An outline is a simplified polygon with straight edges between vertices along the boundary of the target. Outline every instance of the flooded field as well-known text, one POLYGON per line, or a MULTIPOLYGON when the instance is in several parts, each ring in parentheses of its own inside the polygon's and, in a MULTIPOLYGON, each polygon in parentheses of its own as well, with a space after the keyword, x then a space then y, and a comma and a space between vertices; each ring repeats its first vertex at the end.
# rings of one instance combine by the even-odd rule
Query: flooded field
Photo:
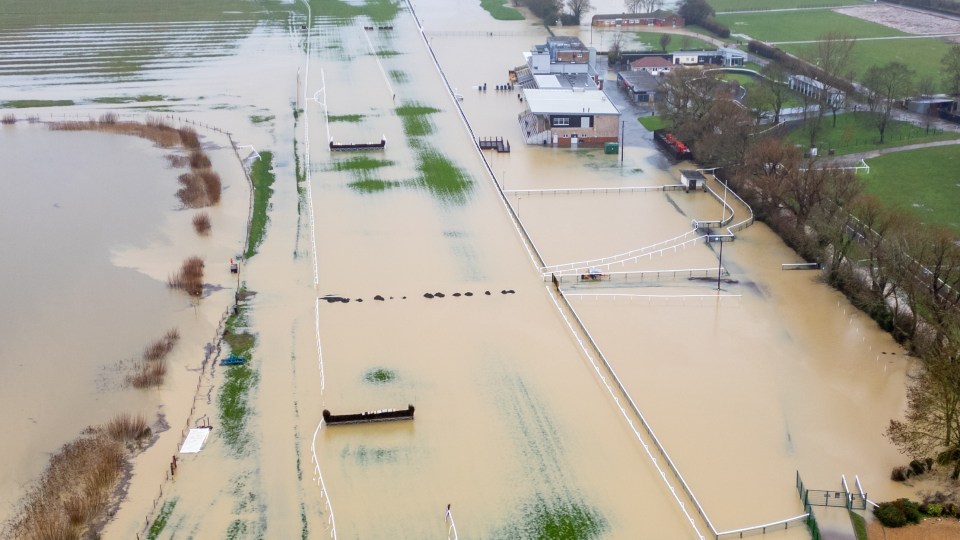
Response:
MULTIPOLYGON (((54 147, 70 136, 46 184, 3 184, 1 201, 29 200, 2 230, 22 253, 0 267, 16 286, 7 293, 28 316, 11 318, 2 350, 3 403, 20 411, 7 429, 30 434, 8 452, 28 466, 0 482, 0 501, 16 501, 19 486, 43 469, 44 454, 117 408, 165 412, 171 428, 137 461, 128 497, 104 532, 104 538, 131 538, 161 517, 156 537, 443 538, 454 519, 458 533, 471 538, 534 538, 553 530, 558 538, 693 538, 798 516, 803 510, 793 484, 797 472, 815 488, 834 489, 857 474, 874 501, 907 494, 888 480, 890 468, 903 460, 881 435, 888 421, 902 412, 906 358, 900 348, 810 272, 781 272, 780 264, 798 260, 764 225, 753 225, 723 247, 724 277, 717 292, 718 244, 672 240, 654 255, 628 258, 605 271, 634 274, 596 283, 560 282, 571 312, 538 267, 620 255, 690 234, 693 219, 719 219, 726 212, 710 194, 630 189, 675 184, 680 177, 646 141, 628 141, 622 159, 595 151, 523 146, 516 117, 523 107, 514 92, 477 91, 476 84, 498 85, 547 32, 529 21, 496 22, 473 1, 420 0, 414 4, 313 2, 279 5, 206 19, 199 33, 187 17, 152 18, 148 23, 189 36, 196 46, 157 33, 156 50, 133 62, 128 78, 96 64, 66 92, 55 82, 72 78, 67 68, 41 73, 0 65, 0 100, 71 100, 79 106, 16 111, 19 115, 143 114, 142 107, 230 131, 241 158, 271 150, 275 175, 265 242, 243 268, 242 281, 255 295, 245 303, 244 325, 257 339, 244 404, 248 411, 238 444, 221 431, 218 406, 230 368, 218 367, 202 381, 195 410, 196 370, 150 395, 92 384, 69 389, 72 379, 102 380, 103 366, 131 355, 174 320, 199 348, 213 337, 221 312, 211 308, 191 326, 192 307, 166 290, 167 261, 183 257, 165 246, 195 242, 174 215, 162 152, 137 139, 114 141, 101 134, 50 133, 24 123, 0 129, 0 149, 54 147), (70 170, 95 170, 97 150, 122 143, 138 177, 157 174, 149 189, 133 189, 121 162, 110 168, 107 198, 87 189, 71 195, 70 170), (416 407, 416 421, 386 425, 327 426, 321 422, 324 408, 336 414, 393 408, 416 407), (165 482, 164 468, 180 442, 182 425, 209 418, 215 427, 202 453, 181 456, 177 479, 165 482), (633 399, 711 521, 698 513, 626 400, 633 399), (471 139, 493 135, 512 140, 512 153, 479 155, 471 139), (330 153, 329 140, 340 142, 387 142, 383 152, 330 153), (67 363, 75 341, 111 360, 67 363), (622 384, 620 391, 573 317, 577 315, 622 384), (52 343, 40 339, 55 326, 81 336, 52 343), (86 274, 104 280, 94 291, 69 285, 86 274), (106 325, 83 313, 94 300, 103 308, 106 325), (117 237, 97 236, 109 222, 124 223, 117 237), (62 228, 75 221, 76 239, 63 243, 62 228), (140 296, 162 308, 139 313, 140 296), (41 363, 15 360, 27 356, 57 359, 41 363), (79 205, 85 213, 56 218, 79 205), (37 228, 13 225, 35 217, 37 228)), ((239 252, 247 210, 245 180, 227 138, 209 133, 231 187, 220 208, 234 232, 212 251, 220 262, 239 252)), ((4 31, 13 49, 40 38, 55 56, 59 34, 79 35, 65 22, 38 29, 28 21, 4 31)), ((222 263, 213 278, 225 307, 235 285, 222 263)), ((40 175, 37 151, 22 150, 21 175, 40 175)), ((102 31, 117 38, 132 31, 118 21, 102 31)), ((803 539, 806 530, 792 527, 776 536, 803 539)))

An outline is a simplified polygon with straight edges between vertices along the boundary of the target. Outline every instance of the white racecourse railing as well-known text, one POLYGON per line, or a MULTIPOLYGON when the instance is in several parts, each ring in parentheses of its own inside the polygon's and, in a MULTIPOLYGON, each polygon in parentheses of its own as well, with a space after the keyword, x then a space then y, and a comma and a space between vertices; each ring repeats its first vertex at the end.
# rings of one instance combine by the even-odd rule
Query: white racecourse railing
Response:
POLYGON ((704 186, 711 195, 722 203, 726 209, 730 211, 730 217, 720 220, 693 220, 693 227, 698 228, 705 226, 714 226, 721 227, 725 226, 734 219, 735 213, 733 209, 726 201, 726 194, 732 194, 750 212, 748 217, 726 228, 728 234, 724 235, 711 235, 709 239, 717 239, 722 241, 726 239, 732 240, 734 237, 734 233, 744 229, 754 223, 755 219, 754 213, 751 207, 734 191, 724 184, 725 192, 725 196, 722 197, 708 186, 704 186))
POLYGON ((450 504, 448 504, 445 515, 445 522, 449 523, 447 532, 448 536, 448 540, 458 540, 458 535, 450 504))
POLYGON ((602 267, 612 264, 635 260, 640 257, 662 252, 690 242, 705 238, 699 231, 694 229, 675 237, 647 246, 619 254, 595 259, 540 267, 540 271, 545 275, 562 272, 582 270, 591 267, 602 267), (700 235, 691 240, 687 240, 695 235, 700 235))
MULTIPOLYGON (((643 280, 648 279, 677 279, 699 277, 717 277, 718 268, 699 268, 697 269, 669 269, 643 270, 616 272, 609 272, 605 274, 609 281, 617 280, 622 277, 624 281, 635 279, 643 280)), ((582 274, 578 273, 560 273, 558 274, 549 274, 544 276, 544 280, 552 279, 554 275, 559 282, 563 282, 565 278, 573 278, 577 281, 582 274)), ((722 269, 721 276, 729 276, 729 272, 725 269, 722 269)))
POLYGON ((529 195, 562 195, 585 194, 597 194, 643 192, 668 191, 676 191, 686 189, 682 184, 668 184, 670 185, 652 186, 631 186, 607 188, 603 187, 583 188, 563 188, 541 189, 515 190, 504 190, 504 194, 529 195))
MULTIPOLYGON (((304 163, 307 201, 313 256, 313 286, 316 291, 319 280, 315 230, 314 211, 312 201, 312 182, 310 157, 309 121, 310 115, 308 111, 308 89, 310 58, 310 33, 312 29, 312 9, 308 0, 301 0, 307 9, 307 32, 304 65, 303 94, 304 148, 304 163)), ((315 480, 320 488, 320 494, 327 511, 327 518, 326 523, 331 539, 336 540, 337 536, 334 513, 331 500, 323 479, 316 450, 316 440, 322 425, 322 420, 316 428, 311 445, 312 460, 314 465, 315 480)), ((325 386, 324 366, 320 342, 319 321, 319 298, 315 298, 315 329, 317 345, 318 367, 320 374, 320 392, 323 393, 325 386)), ((325 118, 327 114, 326 103, 325 81, 321 69, 322 83, 324 90, 324 101, 323 105, 325 118)), ((329 123, 327 129, 329 135, 329 123)))
POLYGON ((749 527, 726 531, 715 532, 715 538, 719 540, 725 538, 742 538, 745 534, 758 531, 764 534, 769 531, 775 530, 786 529, 793 525, 805 524, 810 515, 809 513, 804 513, 796 516, 778 521, 749 527))

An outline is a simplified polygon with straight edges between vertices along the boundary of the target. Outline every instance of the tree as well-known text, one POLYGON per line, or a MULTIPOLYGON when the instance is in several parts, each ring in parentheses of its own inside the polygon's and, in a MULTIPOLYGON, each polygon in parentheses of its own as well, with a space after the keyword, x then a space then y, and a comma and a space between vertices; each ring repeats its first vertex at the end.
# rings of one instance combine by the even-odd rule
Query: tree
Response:
POLYGON ((678 14, 685 18, 686 24, 698 24, 715 15, 714 9, 704 0, 684 0, 678 10, 678 14))
POLYGON ((663 52, 666 52, 669 45, 672 40, 671 34, 667 33, 662 33, 659 38, 659 43, 663 52))
MULTIPOLYGON (((913 373, 907 391, 907 408, 904 420, 891 420, 886 435, 902 452, 916 459, 930 457, 944 450, 956 450, 960 441, 960 353, 954 345, 948 344, 926 355, 917 373, 913 373)), ((960 344, 960 336, 955 335, 951 342, 960 344)))
POLYGON ((638 13, 643 12, 648 0, 625 0, 624 4, 626 13, 638 13))
POLYGON ((619 63, 622 58, 622 52, 624 40, 622 33, 618 32, 613 35, 610 43, 607 56, 609 65, 613 66, 619 63))
POLYGON ((871 66, 864 75, 863 83, 867 90, 866 94, 868 106, 880 135, 880 144, 884 142, 885 131, 892 115, 893 109, 897 100, 906 96, 911 92, 913 71, 901 62, 892 61, 880 66, 871 66))
POLYGON ((761 69, 762 81, 762 85, 769 90, 773 115, 774 113, 773 124, 780 124, 780 116, 783 109, 783 105, 789 95, 789 89, 787 84, 789 75, 778 62, 770 61, 761 69))
POLYGON ((753 132, 753 120, 749 112, 737 103, 729 99, 715 99, 695 127, 700 128, 689 139, 698 161, 706 166, 728 168, 742 162, 749 138, 753 132))
POLYGON ((724 85, 712 76, 706 75, 699 69, 679 67, 662 76, 659 93, 664 98, 657 103, 658 113, 665 118, 673 126, 674 133, 689 144, 704 127, 699 125, 700 121, 710 108, 714 100, 724 97, 724 85))
POLYGON ((590 0, 567 0, 567 6, 573 17, 579 25, 583 13, 590 11, 593 7, 590 0))
POLYGON ((562 8, 561 0, 523 0, 522 3, 528 7, 533 14, 541 18, 547 24, 552 24, 556 22, 560 15, 562 8))
POLYGON ((755 122, 758 126, 761 122, 769 113, 774 106, 775 98, 768 85, 760 83, 749 84, 746 88, 747 93, 743 104, 750 110, 753 115, 755 122))
POLYGON ((946 87, 947 92, 951 95, 960 95, 960 44, 954 44, 948 51, 941 60, 943 78, 943 82, 946 87))
POLYGON ((833 119, 833 127, 836 128, 836 114, 844 105, 843 92, 834 86, 840 81, 852 78, 852 55, 856 39, 840 32, 829 32, 821 36, 817 44, 817 66, 826 77, 821 83, 825 85, 818 97, 819 113, 822 118, 824 109, 831 108, 833 119))

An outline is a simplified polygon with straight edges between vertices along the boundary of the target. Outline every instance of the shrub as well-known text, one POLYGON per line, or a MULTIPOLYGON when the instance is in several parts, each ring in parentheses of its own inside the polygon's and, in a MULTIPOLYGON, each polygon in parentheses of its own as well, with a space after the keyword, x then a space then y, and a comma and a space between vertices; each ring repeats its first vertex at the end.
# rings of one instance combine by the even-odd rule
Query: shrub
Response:
POLYGON ((184 261, 179 271, 168 278, 168 287, 183 290, 192 296, 199 297, 202 295, 203 285, 203 276, 204 262, 202 258, 193 255, 184 261))
POLYGON ((931 503, 926 505, 925 514, 932 517, 938 517, 942 515, 944 510, 943 506, 937 503, 931 503))
POLYGON ((197 233, 203 235, 208 234, 211 228, 211 223, 209 215, 206 212, 202 212, 195 215, 192 220, 193 225, 197 233))
POLYGON ((892 469, 891 475, 891 480, 896 481, 904 481, 908 479, 912 474, 912 470, 905 466, 897 466, 892 469))
POLYGON ((874 515, 885 527, 896 528, 906 525, 907 519, 901 509, 891 502, 880 503, 878 507, 874 509, 874 515))
POLYGON ((919 475, 923 474, 925 472, 925 468, 924 463, 917 459, 911 461, 909 465, 914 474, 919 475))
POLYGON ((712 18, 708 18, 699 23, 700 26, 722 38, 728 38, 731 33, 728 27, 712 18))

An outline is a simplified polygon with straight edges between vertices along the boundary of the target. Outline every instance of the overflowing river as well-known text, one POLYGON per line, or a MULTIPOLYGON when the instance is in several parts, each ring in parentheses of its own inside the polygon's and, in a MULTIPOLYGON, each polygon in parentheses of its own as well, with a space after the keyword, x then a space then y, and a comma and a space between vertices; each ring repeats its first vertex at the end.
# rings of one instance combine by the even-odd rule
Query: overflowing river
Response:
MULTIPOLYGON (((451 529, 468 538, 527 538, 555 525, 585 538, 689 538, 791 518, 804 512, 794 485, 797 473, 814 489, 840 489, 841 475, 859 479, 873 501, 906 495, 906 488, 889 481, 890 468, 905 461, 883 437, 884 426, 903 411, 906 358, 899 346, 811 272, 780 270, 799 258, 762 224, 753 224, 724 245, 718 292, 719 243, 690 240, 692 219, 717 220, 728 212, 710 194, 636 189, 677 183, 680 175, 644 140, 626 141, 623 158, 596 151, 523 146, 517 116, 524 108, 514 92, 494 92, 530 47, 547 39, 542 25, 495 21, 472 0, 419 0, 413 5, 426 37, 407 3, 386 20, 307 13, 304 4, 289 4, 290 15, 254 25, 225 20, 222 34, 245 33, 190 65, 150 72, 161 113, 229 129, 243 159, 254 151, 273 151, 276 177, 265 243, 244 266, 242 280, 252 292, 248 324, 258 339, 247 429, 254 442, 239 454, 223 443, 216 426, 202 453, 183 457, 176 481, 164 483, 164 468, 179 441, 180 426, 206 413, 217 422, 216 395, 222 370, 202 385, 197 411, 190 417, 196 378, 175 380, 161 396, 95 386, 106 364, 132 355, 188 306, 168 293, 148 250, 172 205, 163 155, 142 141, 97 134, 53 133, 23 123, 0 130, 0 153, 18 144, 15 178, 37 177, 35 182, 2 181, 0 205, 25 200, 1 213, 4 246, 20 254, 1 263, 3 297, 13 302, 0 331, 0 404, 17 411, 5 429, 25 435, 4 451, 29 465, 0 480, 1 502, 15 501, 19 486, 43 469, 42 455, 117 409, 152 411, 162 399, 174 428, 138 460, 129 496, 103 537, 130 538, 143 528, 156 500, 174 502, 162 537, 263 537, 440 538, 451 529), (602 259, 678 238, 604 270, 614 279, 591 282, 563 278, 564 302, 538 266, 602 259), (416 406, 414 422, 349 426, 324 426, 321 415, 404 407, 416 406), (105 159, 104 194, 71 188, 69 171, 96 170, 105 159), (472 137, 502 136, 513 142, 510 154, 478 153, 472 137), (331 153, 329 142, 387 142, 382 153, 331 153), (688 486, 689 494, 628 403, 632 399, 688 486), (74 362, 73 347, 93 344, 110 362, 74 362), (97 230, 115 228, 121 222, 124 236, 101 242, 97 230), (110 256, 92 256, 118 243, 132 244, 110 256), (83 276, 101 284, 91 289, 71 286, 83 276), (129 184, 125 161, 137 169, 138 185, 129 184), (70 222, 75 241, 58 244, 70 222), (85 313, 97 294, 97 318, 85 313)), ((111 86, 85 79, 75 86, 82 105, 52 114, 99 114, 107 109, 143 114, 134 103, 107 106, 94 97, 149 93, 142 80, 122 80, 111 86)), ((239 164, 227 147, 220 161, 236 190, 222 206, 232 224, 247 210, 239 164)), ((45 74, 0 98, 64 99, 45 74)), ((212 313, 193 335, 208 336, 217 323, 212 313)), ((238 251, 234 238, 216 251, 219 258, 238 251)), ((803 539, 800 525, 775 534, 803 539)), ((229 274, 216 281, 230 295, 229 274)))

